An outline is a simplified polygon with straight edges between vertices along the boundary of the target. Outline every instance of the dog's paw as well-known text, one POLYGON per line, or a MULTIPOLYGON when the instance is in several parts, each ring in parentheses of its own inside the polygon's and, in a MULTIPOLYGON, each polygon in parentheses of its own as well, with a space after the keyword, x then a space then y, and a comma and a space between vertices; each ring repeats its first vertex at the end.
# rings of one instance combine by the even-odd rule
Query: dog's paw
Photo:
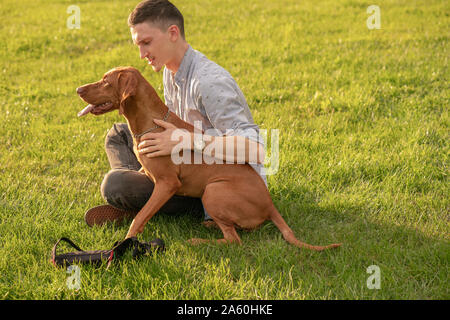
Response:
POLYGON ((193 238, 186 241, 188 242, 188 243, 192 245, 197 245, 207 243, 210 241, 206 239, 194 238, 193 238))
POLYGON ((220 229, 215 221, 211 220, 206 220, 208 221, 204 221, 203 220, 202 225, 208 228, 213 228, 220 229))

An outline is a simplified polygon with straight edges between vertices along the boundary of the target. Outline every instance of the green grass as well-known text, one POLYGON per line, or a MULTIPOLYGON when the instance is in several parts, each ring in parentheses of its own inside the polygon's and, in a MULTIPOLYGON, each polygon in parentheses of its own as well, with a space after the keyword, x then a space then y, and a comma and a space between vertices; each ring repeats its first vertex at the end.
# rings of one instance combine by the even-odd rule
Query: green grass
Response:
POLYGON ((268 177, 269 188, 275 204, 300 239, 313 244, 344 243, 341 249, 318 253, 300 250, 286 243, 274 225, 268 223, 252 233, 241 232, 242 246, 207 245, 192 247, 185 242, 191 237, 219 238, 220 232, 203 228, 200 216, 157 216, 148 223, 140 239, 163 238, 169 247, 165 254, 134 261, 128 256, 109 270, 85 266, 81 267, 81 287, 79 291, 68 290, 66 270, 54 268, 48 261, 52 245, 60 236, 68 236, 85 249, 106 249, 126 235, 128 225, 88 228, 82 216, 89 207, 103 203, 99 189, 103 176, 109 169, 103 145, 106 132, 114 122, 124 122, 117 113, 78 119, 75 114, 85 106, 74 91, 77 86, 100 79, 104 72, 115 66, 132 65, 140 69, 162 97, 162 74, 156 74, 139 59, 137 48, 132 45, 126 18, 138 1, 20 1, 2 0, 0 36, 0 299, 449 299, 449 183, 448 179, 449 103, 449 12, 447 1, 378 1, 381 11, 381 30, 368 30, 366 24, 368 3, 363 1, 259 1, 219 0, 173 1, 185 15, 187 39, 190 44, 230 71, 245 94, 255 120, 264 130, 280 129, 280 161, 278 174, 268 177), (81 8, 81 30, 66 29, 67 7, 75 3, 81 8), (369 265, 379 265, 381 273, 381 290, 369 290, 366 285, 369 265))

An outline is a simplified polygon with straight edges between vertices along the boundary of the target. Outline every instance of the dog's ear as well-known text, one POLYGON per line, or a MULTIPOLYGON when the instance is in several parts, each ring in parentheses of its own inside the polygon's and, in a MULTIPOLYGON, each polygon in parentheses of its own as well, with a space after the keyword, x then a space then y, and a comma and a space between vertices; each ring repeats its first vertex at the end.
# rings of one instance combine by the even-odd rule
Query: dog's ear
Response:
POLYGON ((121 72, 118 77, 119 89, 120 87, 121 92, 119 92, 120 96, 120 99, 119 114, 123 114, 123 110, 124 104, 128 98, 132 97, 132 96, 136 95, 137 85, 137 80, 134 74, 130 72, 121 72))

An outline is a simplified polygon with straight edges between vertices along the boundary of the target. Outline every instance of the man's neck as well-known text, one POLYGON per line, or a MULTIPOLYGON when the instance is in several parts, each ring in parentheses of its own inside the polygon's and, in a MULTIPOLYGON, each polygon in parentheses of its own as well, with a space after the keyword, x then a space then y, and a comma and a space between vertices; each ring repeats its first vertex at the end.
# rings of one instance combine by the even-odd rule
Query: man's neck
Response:
POLYGON ((183 41, 176 49, 176 51, 174 55, 174 59, 170 62, 166 64, 166 67, 175 75, 179 68, 181 64, 185 54, 189 47, 189 45, 187 42, 183 41))

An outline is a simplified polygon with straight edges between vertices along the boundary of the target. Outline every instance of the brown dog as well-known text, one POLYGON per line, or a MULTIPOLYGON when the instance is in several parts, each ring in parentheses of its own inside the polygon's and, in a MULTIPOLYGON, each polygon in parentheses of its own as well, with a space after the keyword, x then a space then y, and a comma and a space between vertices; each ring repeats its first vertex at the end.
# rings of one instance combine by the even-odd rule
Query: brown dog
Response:
MULTIPOLYGON (((132 236, 143 231, 145 225, 151 218, 174 194, 195 197, 201 197, 204 207, 223 232, 224 238, 216 241, 225 243, 230 242, 242 243, 234 227, 240 227, 244 229, 254 229, 267 220, 271 220, 280 230, 285 240, 298 247, 316 250, 321 250, 337 247, 341 244, 333 244, 326 246, 313 246, 299 241, 276 209, 272 201, 268 190, 262 179, 249 164, 187 164, 183 163, 175 165, 170 156, 151 158, 140 155, 136 150, 140 134, 155 126, 153 119, 165 119, 177 127, 194 132, 194 127, 182 120, 173 113, 169 112, 168 108, 161 100, 153 88, 135 68, 127 67, 120 67, 107 72, 100 81, 80 87, 77 91, 81 98, 89 104, 84 110, 80 112, 79 116, 89 113, 100 114, 119 109, 119 113, 124 115, 134 138, 135 153, 143 167, 147 176, 154 182, 155 186, 150 199, 134 218, 127 236, 132 236)), ((191 239, 190 243, 199 243, 209 241, 204 239, 191 239)), ((163 128, 158 128, 153 132, 161 132, 163 128)))

